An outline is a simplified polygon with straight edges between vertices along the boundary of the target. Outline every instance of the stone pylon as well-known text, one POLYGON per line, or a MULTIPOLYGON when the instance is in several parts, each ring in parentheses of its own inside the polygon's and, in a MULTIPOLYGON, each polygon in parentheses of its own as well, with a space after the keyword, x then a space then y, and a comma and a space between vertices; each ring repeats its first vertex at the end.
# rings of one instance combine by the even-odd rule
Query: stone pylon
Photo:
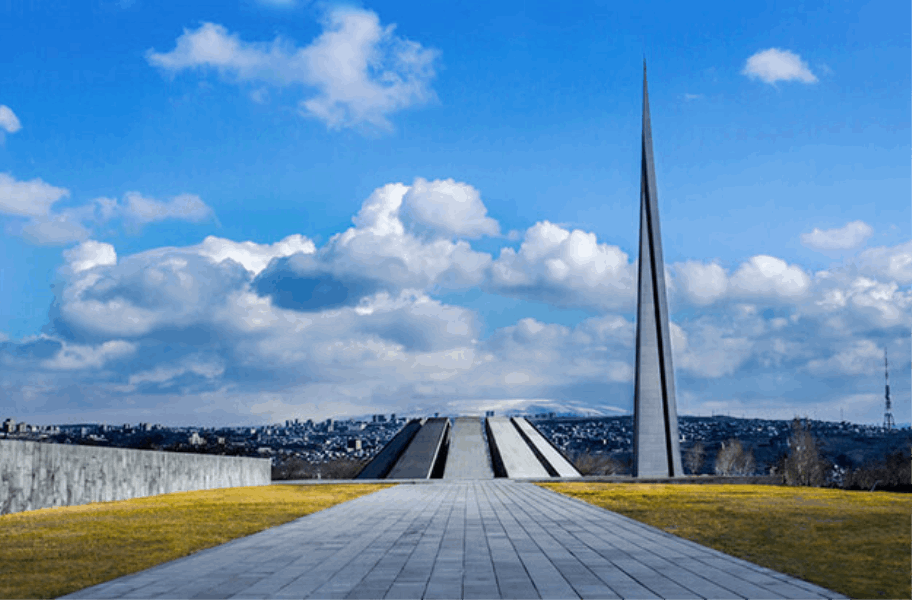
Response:
POLYGON ((657 477, 673 477, 682 475, 671 346, 655 176, 646 74, 646 66, 644 62, 641 171, 640 246, 639 250, 634 413, 634 456, 633 475, 640 478, 657 477))

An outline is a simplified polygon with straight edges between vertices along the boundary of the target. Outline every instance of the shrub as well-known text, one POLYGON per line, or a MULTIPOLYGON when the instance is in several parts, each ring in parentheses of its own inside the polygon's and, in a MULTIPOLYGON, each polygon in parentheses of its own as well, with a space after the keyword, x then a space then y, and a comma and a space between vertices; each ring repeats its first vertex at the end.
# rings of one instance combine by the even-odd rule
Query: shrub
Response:
POLYGON ((340 458, 320 463, 312 463, 297 457, 293 457, 277 465, 272 467, 272 480, 314 479, 354 479, 366 464, 367 460, 340 458))
POLYGON ((610 455, 598 454, 593 454, 588 451, 584 451, 576 455, 573 459, 573 464, 578 471, 583 475, 610 475, 623 474, 629 472, 629 469, 620 461, 610 455))
POLYGON ((909 491, 912 478, 912 464, 910 464, 910 454, 908 450, 899 450, 887 455, 882 461, 869 463, 859 468, 847 472, 843 481, 843 487, 847 489, 860 489, 869 490, 880 489, 902 491, 909 491))

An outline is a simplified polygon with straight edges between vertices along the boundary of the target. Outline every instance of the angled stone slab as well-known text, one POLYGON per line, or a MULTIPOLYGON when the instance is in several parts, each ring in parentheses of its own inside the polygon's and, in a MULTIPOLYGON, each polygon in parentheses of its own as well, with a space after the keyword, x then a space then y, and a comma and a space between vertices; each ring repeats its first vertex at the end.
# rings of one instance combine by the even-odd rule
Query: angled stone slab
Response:
POLYGON ((414 436, 410 443, 385 479, 426 479, 430 477, 448 432, 449 422, 448 418, 431 418, 426 421, 414 436))
POLYGON ((443 479, 490 479, 494 476, 491 466, 486 442, 483 436, 481 419, 477 417, 457 417, 454 421, 450 436, 449 446, 443 479))
POLYGON ((357 475, 356 479, 383 479, 388 474, 420 428, 422 424, 420 420, 414 419, 406 424, 357 475))
POLYGON ((513 418, 514 423, 526 437, 528 442, 533 446, 555 471, 558 477, 573 478, 581 477, 581 475, 575 467, 565 458, 561 452, 556 449, 552 443, 548 440, 525 418, 513 418))
POLYGON ((489 442, 492 447, 492 456, 501 463, 506 477, 511 478, 547 478, 549 474, 509 419, 504 417, 490 417, 486 420, 489 431, 489 442))

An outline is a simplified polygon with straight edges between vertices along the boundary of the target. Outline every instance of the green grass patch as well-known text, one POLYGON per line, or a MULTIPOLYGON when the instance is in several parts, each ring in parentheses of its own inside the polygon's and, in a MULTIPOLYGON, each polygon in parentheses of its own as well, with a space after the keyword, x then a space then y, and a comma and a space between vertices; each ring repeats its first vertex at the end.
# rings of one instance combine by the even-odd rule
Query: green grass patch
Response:
POLYGON ((621 514, 679 536, 771 569, 814 583, 853 598, 910 598, 912 538, 912 495, 896 493, 847 491, 832 489, 741 485, 619 484, 581 483, 544 483, 539 485, 621 514))
POLYGON ((177 493, 123 501, 44 509, 0 516, 0 598, 48 598, 65 594, 128 574, 251 534, 390 486, 386 483, 385 484, 279 485, 233 488, 177 493))

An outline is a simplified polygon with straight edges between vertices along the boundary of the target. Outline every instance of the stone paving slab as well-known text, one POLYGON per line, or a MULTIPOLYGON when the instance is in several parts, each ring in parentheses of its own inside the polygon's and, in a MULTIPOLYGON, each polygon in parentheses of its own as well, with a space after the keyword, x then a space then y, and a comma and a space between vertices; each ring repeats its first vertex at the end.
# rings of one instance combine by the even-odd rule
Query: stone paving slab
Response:
POLYGON ((71 598, 844 598, 829 590, 715 551, 614 513, 527 483, 499 479, 444 481, 431 485, 401 485, 358 498, 278 527, 71 594, 71 598))

